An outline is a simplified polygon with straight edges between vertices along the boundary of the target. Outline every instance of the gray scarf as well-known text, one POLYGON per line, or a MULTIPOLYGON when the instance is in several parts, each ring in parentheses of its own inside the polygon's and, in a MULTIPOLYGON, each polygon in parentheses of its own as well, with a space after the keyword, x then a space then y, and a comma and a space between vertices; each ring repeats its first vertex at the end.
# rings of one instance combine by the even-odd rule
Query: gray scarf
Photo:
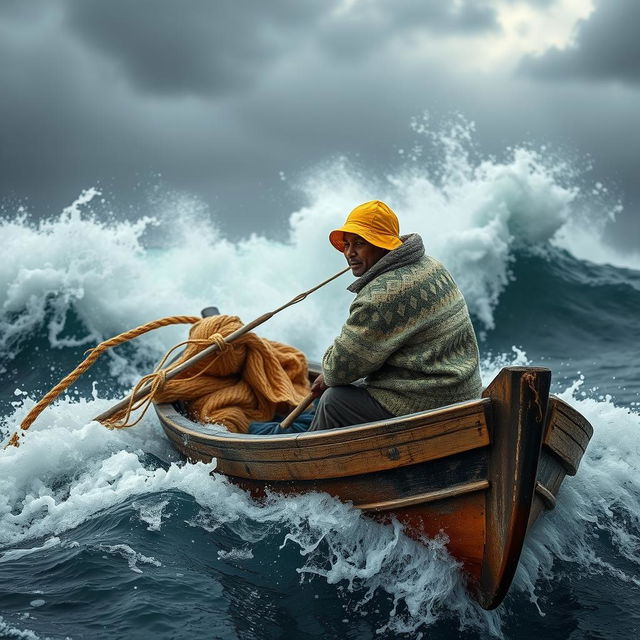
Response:
POLYGON ((400 247, 387 253, 366 272, 346 289, 353 293, 359 293, 363 287, 385 272, 417 262, 425 253, 423 242, 419 234, 413 234, 404 235, 400 237, 403 243, 400 247))

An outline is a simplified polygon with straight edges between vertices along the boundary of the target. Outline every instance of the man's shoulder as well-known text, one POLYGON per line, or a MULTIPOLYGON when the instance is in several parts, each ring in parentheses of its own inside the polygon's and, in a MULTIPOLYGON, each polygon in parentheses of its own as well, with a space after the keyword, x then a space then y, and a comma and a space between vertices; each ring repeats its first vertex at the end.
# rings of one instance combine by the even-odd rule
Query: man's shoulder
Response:
POLYGON ((363 289, 373 290, 386 287, 391 283, 398 282, 403 282, 407 285, 412 284, 416 285, 432 277, 449 273, 442 263, 432 256, 426 254, 414 262, 392 269, 381 274, 366 285, 363 289))
POLYGON ((440 261, 433 257, 426 254, 412 264, 397 267, 382 274, 370 282, 358 293, 356 300, 361 303, 378 305, 394 303, 405 297, 420 300, 424 303, 428 299, 451 293, 452 288, 457 290, 457 286, 449 272, 440 261))
POLYGON ((419 287, 433 274, 441 271, 441 264, 427 256, 423 256, 415 262, 386 271, 365 285, 356 297, 362 300, 371 299, 377 303, 387 299, 391 299, 412 289, 419 287))

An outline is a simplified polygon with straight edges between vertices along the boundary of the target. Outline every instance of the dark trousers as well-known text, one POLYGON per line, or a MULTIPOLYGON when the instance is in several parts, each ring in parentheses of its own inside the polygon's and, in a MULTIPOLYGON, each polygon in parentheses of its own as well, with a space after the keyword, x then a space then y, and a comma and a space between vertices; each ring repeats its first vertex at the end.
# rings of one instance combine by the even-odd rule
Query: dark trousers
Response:
POLYGON ((365 388, 357 384, 329 387, 317 401, 315 415, 308 431, 310 431, 349 426, 393 417, 394 416, 381 406, 368 392, 365 388))

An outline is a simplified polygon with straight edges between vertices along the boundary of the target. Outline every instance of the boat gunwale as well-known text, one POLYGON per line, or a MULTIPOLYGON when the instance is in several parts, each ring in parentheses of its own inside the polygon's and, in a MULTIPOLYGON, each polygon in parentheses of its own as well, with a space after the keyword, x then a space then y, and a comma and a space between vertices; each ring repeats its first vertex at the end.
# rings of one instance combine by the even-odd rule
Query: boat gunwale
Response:
POLYGON ((585 436, 588 443, 593 436, 594 430, 593 425, 575 408, 570 404, 555 394, 549 394, 549 401, 550 409, 555 409, 560 413, 575 426, 580 429, 585 436))
POLYGON ((335 445, 376 436, 398 434, 432 425, 441 421, 470 416, 477 413, 486 417, 492 403, 491 398, 478 398, 419 412, 386 419, 331 429, 285 434, 261 434, 239 433, 226 431, 206 432, 197 428, 201 425, 204 429, 213 428, 212 424, 195 422, 178 411, 172 403, 159 403, 154 405, 158 416, 164 424, 169 424, 175 431, 213 445, 218 444, 240 445, 240 443, 254 445, 273 443, 292 444, 297 446, 319 444, 328 441, 335 445), (174 419, 176 415, 191 426, 182 425, 174 419), (426 419, 426 424, 421 422, 426 419))

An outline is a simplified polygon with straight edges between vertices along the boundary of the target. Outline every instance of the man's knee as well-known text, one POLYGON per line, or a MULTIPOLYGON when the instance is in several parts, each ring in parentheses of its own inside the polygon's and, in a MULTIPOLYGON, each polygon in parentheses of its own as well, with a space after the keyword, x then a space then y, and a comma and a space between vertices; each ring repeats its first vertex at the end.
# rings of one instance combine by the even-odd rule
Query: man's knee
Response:
POLYGON ((327 388, 317 402, 316 409, 316 414, 313 421, 313 425, 314 429, 320 429, 333 428, 337 426, 344 426, 343 422, 340 418, 341 411, 340 410, 349 394, 349 388, 344 386, 337 386, 327 388))
POLYGON ((344 396, 348 394, 348 387, 340 386, 334 386, 327 388, 320 398, 320 402, 326 405, 330 405, 331 406, 344 401, 344 396))

